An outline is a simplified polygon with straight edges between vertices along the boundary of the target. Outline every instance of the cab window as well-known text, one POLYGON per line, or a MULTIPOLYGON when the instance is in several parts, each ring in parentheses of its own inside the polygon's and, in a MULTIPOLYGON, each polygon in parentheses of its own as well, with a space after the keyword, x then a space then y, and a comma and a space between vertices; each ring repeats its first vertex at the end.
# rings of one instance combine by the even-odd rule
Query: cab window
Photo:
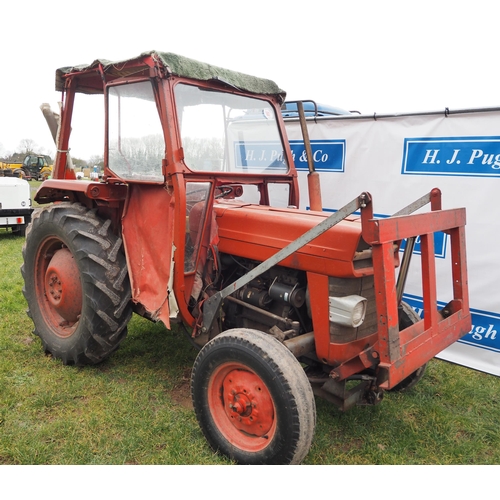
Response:
POLYGON ((148 80, 134 83, 108 87, 108 166, 117 176, 126 180, 148 181, 155 182, 163 181, 162 168, 162 160, 165 155, 165 144, 160 120, 157 109, 152 85, 148 80))

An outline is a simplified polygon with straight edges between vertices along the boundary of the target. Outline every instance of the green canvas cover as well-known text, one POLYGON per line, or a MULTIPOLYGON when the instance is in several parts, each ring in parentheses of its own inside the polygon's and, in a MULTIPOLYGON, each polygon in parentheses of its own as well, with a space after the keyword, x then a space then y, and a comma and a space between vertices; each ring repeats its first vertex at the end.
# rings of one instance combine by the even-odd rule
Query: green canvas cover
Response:
MULTIPOLYGON (((106 76, 111 79, 139 73, 148 69, 145 63, 141 66, 140 61, 149 56, 153 58, 159 66, 163 67, 167 74, 190 78, 203 81, 218 80, 238 89, 256 94, 275 95, 283 103, 286 94, 272 81, 225 69, 175 54, 166 52, 151 51, 143 53, 137 57, 120 61, 110 61, 103 59, 96 59, 94 63, 60 68, 56 72, 56 90, 62 91, 64 87, 64 76, 70 73, 81 72, 90 72, 101 65, 106 76)), ((102 93, 102 83, 98 84, 97 79, 81 78, 78 82, 76 91, 87 93, 102 93)))

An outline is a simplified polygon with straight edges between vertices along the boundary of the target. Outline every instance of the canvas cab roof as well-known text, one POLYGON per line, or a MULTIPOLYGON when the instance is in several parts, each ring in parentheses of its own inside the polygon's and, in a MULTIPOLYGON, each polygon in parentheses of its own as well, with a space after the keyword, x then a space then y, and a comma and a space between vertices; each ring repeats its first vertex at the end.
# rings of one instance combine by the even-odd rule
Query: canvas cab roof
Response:
POLYGON ((103 92, 103 77, 108 81, 127 76, 149 76, 152 69, 156 68, 160 73, 169 76, 174 75, 204 81, 218 81, 240 90, 256 94, 275 95, 280 102, 284 102, 285 94, 273 81, 225 69, 172 53, 166 52, 150 51, 133 58, 119 61, 111 61, 103 59, 97 59, 90 64, 63 67, 56 70, 56 90, 60 91, 64 90, 65 81, 68 76, 78 74, 75 91, 92 94, 103 92))

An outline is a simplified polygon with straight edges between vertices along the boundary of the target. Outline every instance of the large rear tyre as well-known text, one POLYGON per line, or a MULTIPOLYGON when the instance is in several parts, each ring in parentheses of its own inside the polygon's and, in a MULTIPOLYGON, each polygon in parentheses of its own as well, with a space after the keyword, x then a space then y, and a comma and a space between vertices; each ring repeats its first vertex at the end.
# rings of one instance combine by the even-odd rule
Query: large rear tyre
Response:
POLYGON ((35 324, 34 333, 41 338, 45 351, 67 364, 82 365, 98 363, 115 351, 128 332, 126 327, 132 313, 130 287, 125 259, 122 249, 122 240, 112 233, 109 221, 102 221, 90 210, 79 204, 58 203, 36 212, 27 230, 23 253, 24 262, 21 269, 24 280, 23 292, 28 304, 28 314, 35 324))
POLYGON ((299 362, 287 348, 274 338, 259 331, 247 329, 232 329, 219 335, 205 345, 199 353, 194 364, 191 383, 192 398, 197 418, 203 433, 213 449, 220 452, 241 464, 298 464, 308 454, 313 438, 316 419, 315 401, 311 386, 299 362))
MULTIPOLYGON (((404 302, 401 302, 401 306, 399 310, 399 328, 401 329, 406 328, 420 321, 420 317, 418 315, 410 305, 404 302)), ((427 364, 426 363, 391 389, 391 391, 396 392, 407 391, 416 385, 421 379, 424 376, 427 364)))

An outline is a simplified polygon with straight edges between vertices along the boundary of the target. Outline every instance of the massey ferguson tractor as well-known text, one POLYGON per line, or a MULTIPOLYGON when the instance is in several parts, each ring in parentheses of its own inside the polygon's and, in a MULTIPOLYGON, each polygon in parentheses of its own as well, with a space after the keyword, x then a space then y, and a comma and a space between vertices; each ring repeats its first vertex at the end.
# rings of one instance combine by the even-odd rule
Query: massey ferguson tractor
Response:
POLYGON ((62 92, 57 152, 52 179, 44 181, 34 199, 45 207, 35 213, 27 231, 22 270, 28 312, 45 351, 68 365, 97 364, 112 354, 125 338, 132 313, 184 329, 199 351, 192 371, 191 390, 194 409, 202 431, 212 448, 243 464, 300 464, 311 446, 316 422, 315 394, 346 410, 354 405, 379 403, 385 391, 409 389, 422 377, 427 361, 470 330, 463 208, 442 211, 440 190, 435 189, 389 218, 375 218, 371 194, 362 192, 337 212, 322 212, 315 169, 309 173, 311 210, 300 210, 297 175, 280 110, 285 94, 273 82, 216 67, 172 54, 152 51, 121 62, 98 60, 87 66, 60 68, 56 73, 56 89, 62 92), (77 181, 70 159, 72 116, 77 93, 102 95, 105 112, 104 175, 102 181, 77 181), (451 249, 449 303, 438 309, 433 233, 445 232, 451 249), (422 276, 423 320, 402 299, 415 238, 420 238, 421 254, 415 254, 422 276))

